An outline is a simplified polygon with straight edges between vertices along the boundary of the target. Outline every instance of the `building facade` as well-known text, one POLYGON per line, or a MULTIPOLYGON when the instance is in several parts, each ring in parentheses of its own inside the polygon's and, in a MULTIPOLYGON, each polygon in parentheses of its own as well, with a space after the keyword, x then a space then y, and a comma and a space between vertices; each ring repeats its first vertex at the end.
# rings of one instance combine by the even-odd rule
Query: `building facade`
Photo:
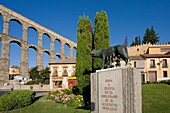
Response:
POLYGON ((170 79, 170 44, 163 44, 157 45, 145 44, 143 45, 128 47, 128 51, 130 58, 130 62, 131 66, 136 68, 140 70, 142 75, 142 81, 145 82, 149 81, 152 82, 164 80, 166 80, 170 79))
POLYGON ((54 63, 49 63, 50 71, 51 71, 50 78, 50 89, 61 88, 69 88, 67 87, 71 85, 74 86, 77 84, 75 73, 76 65, 76 59, 74 58, 71 58, 60 60, 54 63))
POLYGON ((20 76, 20 67, 16 66, 10 66, 9 69, 9 80, 13 80, 16 76, 20 76))

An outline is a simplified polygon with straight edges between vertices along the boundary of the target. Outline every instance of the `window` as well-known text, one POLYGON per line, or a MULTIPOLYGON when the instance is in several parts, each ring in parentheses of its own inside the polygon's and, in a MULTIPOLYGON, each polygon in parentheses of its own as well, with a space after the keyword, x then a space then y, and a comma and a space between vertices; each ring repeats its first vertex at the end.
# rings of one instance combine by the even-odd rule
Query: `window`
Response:
POLYGON ((67 72, 67 67, 63 67, 64 72, 67 72))
POLYGON ((134 67, 136 68, 136 60, 134 63, 134 67))
POLYGON ((167 60, 168 59, 163 59, 162 66, 162 68, 167 68, 168 67, 167 60))
POLYGON ((14 74, 16 72, 14 68, 12 71, 14 74))
POLYGON ((155 68, 155 60, 151 59, 150 62, 150 68, 155 68))
POLYGON ((63 67, 63 75, 61 76, 65 77, 68 76, 68 68, 67 67, 63 67))
POLYGON ((169 77, 167 75, 167 71, 163 71, 163 77, 169 77))
POLYGON ((58 68, 54 68, 54 72, 58 72, 58 68))
POLYGON ((55 76, 53 77, 58 76, 58 68, 56 67, 54 67, 54 68, 53 76, 55 76))

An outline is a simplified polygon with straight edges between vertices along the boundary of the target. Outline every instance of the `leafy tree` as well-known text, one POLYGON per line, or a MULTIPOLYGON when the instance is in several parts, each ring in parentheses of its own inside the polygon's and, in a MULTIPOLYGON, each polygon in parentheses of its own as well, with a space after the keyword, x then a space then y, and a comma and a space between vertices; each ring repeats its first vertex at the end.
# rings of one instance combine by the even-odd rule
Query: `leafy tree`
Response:
POLYGON ((34 67, 29 71, 30 78, 34 80, 36 79, 40 79, 41 78, 39 74, 38 67, 38 66, 34 67))
POLYGON ((48 79, 49 79, 50 75, 50 72, 49 67, 46 67, 46 68, 39 71, 38 70, 38 66, 34 67, 29 71, 30 78, 34 80, 37 79, 45 79, 43 80, 48 79))
POLYGON ((151 29, 147 28, 144 35, 143 41, 144 45, 146 43, 157 44, 155 43, 159 42, 159 38, 161 38, 157 35, 159 34, 156 34, 156 32, 153 27, 152 25, 151 29))
MULTIPOLYGON (((101 49, 110 47, 110 37, 109 28, 108 19, 107 15, 105 11, 100 11, 102 12, 97 12, 95 18, 94 36, 93 41, 93 45, 94 47, 92 48, 96 49, 100 49, 99 50, 101 49)), ((100 69, 102 68, 102 59, 98 58, 93 58, 93 70, 100 69)))
POLYGON ((88 17, 80 17, 78 23, 78 29, 77 36, 78 40, 77 47, 76 66, 76 75, 78 82, 78 86, 80 93, 83 93, 83 89, 88 86, 89 86, 90 80, 90 73, 92 70, 92 59, 90 53, 92 49, 92 25, 88 17))
POLYGON ((47 68, 40 70, 40 77, 45 79, 49 79, 50 75, 50 71, 49 67, 45 67, 47 68))

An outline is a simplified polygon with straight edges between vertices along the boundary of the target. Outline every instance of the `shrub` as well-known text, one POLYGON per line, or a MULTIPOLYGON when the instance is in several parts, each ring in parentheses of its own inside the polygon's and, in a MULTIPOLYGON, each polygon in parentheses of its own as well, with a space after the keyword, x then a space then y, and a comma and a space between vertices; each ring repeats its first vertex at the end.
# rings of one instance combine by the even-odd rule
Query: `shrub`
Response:
POLYGON ((4 111, 9 110, 20 108, 27 106, 33 103, 34 101, 35 96, 35 92, 26 90, 22 90, 18 91, 15 91, 6 93, 0 97, 0 111, 4 111))
POLYGON ((42 79, 37 79, 35 80, 29 81, 25 84, 28 85, 32 85, 42 83, 45 81, 42 79))
POLYGON ((35 81, 33 80, 31 81, 29 81, 25 84, 27 85, 31 85, 35 84, 35 81))
POLYGON ((49 79, 47 79, 42 83, 45 84, 49 84, 49 79))
POLYGON ((158 83, 161 83, 170 85, 170 80, 163 80, 158 83))

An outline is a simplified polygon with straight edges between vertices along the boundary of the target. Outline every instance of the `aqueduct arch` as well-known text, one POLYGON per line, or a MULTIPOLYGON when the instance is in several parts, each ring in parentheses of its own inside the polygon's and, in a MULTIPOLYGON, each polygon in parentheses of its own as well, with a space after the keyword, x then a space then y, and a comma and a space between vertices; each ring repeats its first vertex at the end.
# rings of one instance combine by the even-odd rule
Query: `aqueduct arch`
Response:
POLYGON ((77 46, 78 45, 74 42, 50 30, 42 26, 15 12, 1 5, 0 6, 0 16, 2 16, 3 24, 3 31, 4 32, 0 33, 0 37, 2 45, 2 51, 0 59, 0 84, 7 82, 8 82, 9 74, 9 59, 10 61, 9 54, 9 47, 10 41, 14 40, 20 43, 21 50, 20 67, 20 72, 21 76, 28 78, 28 48, 31 47, 35 48, 37 53, 36 57, 37 61, 36 65, 41 69, 43 68, 43 53, 44 51, 48 51, 50 56, 50 62, 55 62, 55 57, 58 56, 62 59, 65 59, 66 57, 64 50, 64 45, 67 44, 69 45, 70 56, 68 57, 73 58, 73 48, 76 48, 77 46), (18 37, 9 36, 9 29, 10 21, 13 20, 18 21, 22 28, 22 38, 20 39, 16 38, 18 37), (33 28, 37 32, 38 36, 38 45, 29 44, 28 39, 28 30, 29 28, 33 28), (43 48, 42 43, 42 37, 44 33, 50 37, 50 50, 43 48), (55 52, 54 45, 55 47, 54 42, 56 40, 58 40, 60 43, 60 53, 55 52))

